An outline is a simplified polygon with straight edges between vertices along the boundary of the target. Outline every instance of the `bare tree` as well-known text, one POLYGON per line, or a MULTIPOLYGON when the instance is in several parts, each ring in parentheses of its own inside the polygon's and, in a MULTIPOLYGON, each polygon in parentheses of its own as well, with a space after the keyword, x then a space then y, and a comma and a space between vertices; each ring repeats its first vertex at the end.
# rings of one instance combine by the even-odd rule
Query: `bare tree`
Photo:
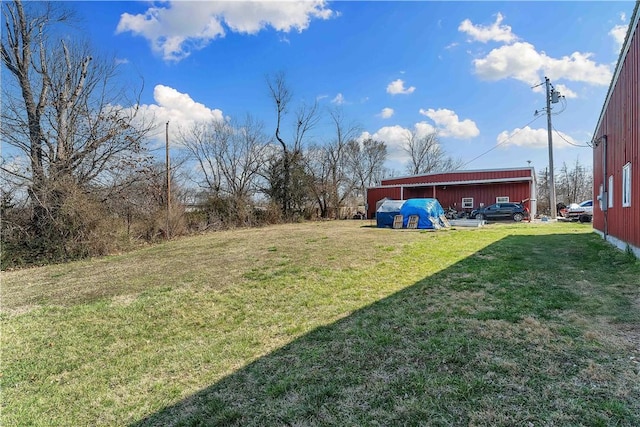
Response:
POLYGON ((330 182, 330 163, 327 146, 313 145, 305 153, 304 159, 305 161, 305 169, 309 177, 309 183, 308 188, 319 210, 320 217, 324 218, 328 218, 331 204, 331 200, 332 194, 330 182))
POLYGON ((356 197, 362 197, 365 205, 367 204, 366 195, 366 188, 381 180, 384 172, 384 162, 386 161, 387 149, 385 143, 369 138, 361 142, 354 140, 348 142, 345 150, 348 172, 352 175, 354 183, 356 183, 356 197))
POLYGON ((197 162, 199 174, 196 179, 197 184, 207 192, 211 194, 217 194, 221 191, 222 181, 221 172, 219 166, 219 158, 218 154, 219 146, 224 146, 229 145, 228 141, 231 137, 230 127, 224 123, 213 121, 207 122, 197 122, 185 129, 179 129, 177 138, 179 143, 186 148, 189 157, 197 162))
POLYGON ((334 211, 334 217, 338 218, 340 209, 344 201, 351 193, 356 183, 348 173, 347 169, 348 163, 347 149, 350 142, 355 140, 359 131, 359 127, 354 123, 347 123, 342 110, 336 109, 329 113, 334 131, 334 138, 326 147, 326 156, 328 176, 328 181, 331 206, 334 211))
POLYGON ((282 164, 283 178, 281 195, 281 199, 282 212, 285 218, 289 216, 290 208, 289 183, 290 183, 290 154, 288 146, 281 135, 281 127, 284 114, 286 114, 289 103, 292 97, 292 94, 287 85, 284 73, 280 72, 273 76, 267 77, 267 83, 271 97, 275 105, 276 113, 276 125, 275 134, 276 140, 280 143, 282 150, 282 164))
POLYGON ((256 188, 256 179, 265 159, 269 139, 263 131, 263 123, 256 120, 251 115, 247 115, 244 122, 235 124, 232 122, 233 135, 228 145, 219 147, 219 163, 227 192, 234 198, 238 200, 249 200, 256 188))
POLYGON ((281 205, 282 213, 285 219, 290 219, 293 213, 293 207, 292 194, 300 192, 298 188, 293 187, 304 181, 300 175, 297 180, 292 180, 292 170, 302 164, 302 154, 303 144, 307 135, 317 124, 319 120, 319 114, 317 102, 310 105, 302 104, 296 112, 293 136, 290 143, 285 142, 282 130, 283 121, 293 95, 286 82, 286 78, 284 72, 280 72, 266 78, 270 96, 274 102, 276 113, 276 124, 275 137, 282 149, 281 158, 273 157, 268 169, 264 174, 271 186, 266 192, 281 205), (282 174, 282 179, 277 179, 273 172, 279 170, 282 174), (280 187, 274 189, 273 184, 280 187))
POLYGON ((311 104, 303 103, 296 109, 295 116, 295 121, 293 141, 293 151, 299 153, 303 151, 303 145, 310 131, 317 126, 321 118, 317 101, 311 104))
POLYGON ((551 211, 550 208, 549 175, 549 171, 548 167, 547 167, 538 172, 537 189, 537 209, 539 213, 549 215, 551 211))
POLYGON ((310 178, 310 190, 319 208, 321 217, 328 217, 332 214, 334 218, 338 218, 341 207, 346 199, 352 194, 352 190, 357 186, 355 176, 351 171, 349 163, 348 152, 350 144, 354 143, 359 128, 353 123, 346 123, 342 110, 334 109, 329 114, 334 132, 334 139, 323 145, 314 145, 307 151, 305 156, 307 172, 310 178))
MULTIPOLYGON (((110 212, 115 213, 124 222, 127 236, 133 237, 137 239, 153 240, 161 235, 166 235, 166 199, 167 195, 166 184, 165 165, 157 162, 152 162, 142 171, 129 170, 123 167, 117 177, 127 185, 117 186, 118 191, 104 196, 105 202, 110 212)), ((178 186, 172 181, 171 197, 175 200, 178 186)), ((110 191, 108 187, 102 191, 110 191)))
POLYGON ((265 160, 268 139, 263 131, 263 125, 248 114, 242 123, 221 121, 215 120, 205 123, 196 123, 187 129, 180 131, 178 138, 190 155, 198 164, 202 179, 199 184, 207 190, 209 194, 229 196, 233 199, 246 202, 252 195, 256 188, 255 182, 259 172, 265 160))
POLYGON ((584 166, 576 159, 572 169, 565 163, 563 163, 557 182, 557 200, 566 204, 579 203, 592 197, 592 176, 591 171, 584 166))
POLYGON ((34 210, 34 226, 41 231, 57 206, 63 203, 65 188, 72 186, 85 189, 124 160, 134 161, 143 154, 143 142, 149 127, 137 118, 137 97, 133 100, 125 98, 123 91, 114 84, 116 69, 115 61, 95 60, 88 45, 62 39, 56 43, 49 43, 49 32, 56 24, 65 23, 70 15, 47 3, 29 3, 25 5, 20 1, 2 3, 5 22, 1 46, 2 62, 15 83, 14 90, 8 89, 3 93, 2 134, 5 141, 20 151, 29 161, 29 167, 21 171, 5 170, 24 179, 34 210))
POLYGON ((409 155, 409 163, 407 166, 407 172, 412 175, 453 170, 458 169, 461 165, 462 161, 457 161, 447 155, 441 146, 436 131, 422 136, 415 130, 407 130, 405 141, 403 148, 409 155))
MULTIPOLYGON (((578 203, 592 198, 592 176, 591 171, 577 160, 571 169, 565 162, 562 166, 555 181, 556 191, 556 199, 557 203, 555 207, 557 210, 572 203, 578 203)), ((539 213, 548 215, 552 212, 549 203, 550 198, 549 185, 550 185, 548 168, 545 168, 538 172, 537 189, 538 198, 537 207, 539 213)))

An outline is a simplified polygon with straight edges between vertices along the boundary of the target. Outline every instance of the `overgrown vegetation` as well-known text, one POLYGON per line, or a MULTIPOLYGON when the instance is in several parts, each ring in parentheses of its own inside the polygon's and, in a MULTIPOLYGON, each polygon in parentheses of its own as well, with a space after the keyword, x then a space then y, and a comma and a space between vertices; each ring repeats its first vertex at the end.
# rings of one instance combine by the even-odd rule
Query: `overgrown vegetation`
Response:
POLYGON ((2 3, 3 23, 1 50, 3 67, 2 120, 3 157, 0 166, 4 201, 2 235, 3 249, 2 266, 65 260, 91 255, 100 255, 106 248, 112 219, 104 202, 140 180, 149 165, 150 160, 144 148, 150 125, 137 115, 138 93, 127 93, 126 86, 117 76, 115 60, 100 55, 83 42, 73 25, 73 14, 57 3, 16 1, 2 3), (62 30, 66 37, 57 37, 62 30))
POLYGON ((484 426, 543 425, 640 425, 640 263, 628 254, 615 250, 577 223, 499 224, 480 229, 421 232, 362 227, 363 221, 335 221, 227 231, 177 240, 119 256, 3 273, 2 324, 3 373, 0 379, 3 395, 2 425, 243 425, 469 425, 484 426))
MULTIPOLYGON (((296 98, 283 70, 266 78, 265 84, 276 124, 273 129, 265 129, 261 120, 247 112, 245 119, 223 117, 216 113, 171 132, 175 140, 166 160, 148 148, 165 137, 169 140, 169 123, 155 123, 155 117, 143 117, 143 82, 138 75, 134 85, 119 71, 116 58, 105 55, 85 37, 69 3, 3 1, 4 29, 1 42, 3 77, 1 134, 3 143, 0 180, 2 191, 2 270, 104 255, 164 239, 196 232, 317 218, 348 218, 365 209, 365 189, 384 177, 387 149, 384 142, 371 139, 359 140, 363 130, 339 109, 322 111, 317 102, 307 104, 296 98), (320 136, 312 132, 328 124, 320 136)), ((411 170, 426 172, 456 168, 460 164, 450 159, 440 145, 436 134, 407 130, 403 148, 411 159, 411 170)))
MULTIPOLYGON (((71 7, 60 2, 25 2, 19 0, 2 2, 4 29, 1 41, 3 79, 1 132, 3 145, 0 172, 2 207, 0 268, 4 270, 104 255, 168 238, 208 230, 215 230, 318 218, 349 218, 366 207, 366 188, 374 185, 389 172, 384 167, 388 150, 384 141, 361 139, 363 129, 338 108, 323 112, 317 102, 307 104, 296 98, 283 70, 266 77, 265 90, 273 106, 274 129, 265 129, 263 122, 248 112, 245 118, 224 118, 218 113, 174 132, 176 139, 168 163, 149 150, 149 143, 169 134, 169 123, 154 123, 154 118, 141 116, 142 80, 133 84, 119 71, 116 59, 103 54, 85 38, 71 7), (326 130, 320 136, 313 133, 323 126, 326 130)), ((401 147, 407 158, 406 173, 414 174, 454 170, 463 166, 460 159, 452 159, 444 150, 436 133, 417 127, 405 130, 401 147)), ((577 161, 573 169, 562 165, 557 183, 558 202, 569 204, 589 197, 592 191, 589 171, 577 161)), ((547 171, 540 171, 538 211, 549 214, 547 171)))

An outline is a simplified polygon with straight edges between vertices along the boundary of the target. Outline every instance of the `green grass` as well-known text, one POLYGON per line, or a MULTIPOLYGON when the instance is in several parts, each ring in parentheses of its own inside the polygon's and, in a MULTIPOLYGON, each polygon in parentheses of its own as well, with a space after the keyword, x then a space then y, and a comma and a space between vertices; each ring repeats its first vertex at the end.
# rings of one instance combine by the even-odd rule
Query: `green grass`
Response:
POLYGON ((426 233, 362 227, 358 220, 290 225, 224 232, 177 240, 131 253, 94 260, 2 273, 2 372, 0 378, 2 394, 1 426, 178 425, 297 425, 439 425, 482 426, 545 425, 640 426, 640 262, 604 243, 583 224, 499 224, 480 229, 460 229, 426 233))

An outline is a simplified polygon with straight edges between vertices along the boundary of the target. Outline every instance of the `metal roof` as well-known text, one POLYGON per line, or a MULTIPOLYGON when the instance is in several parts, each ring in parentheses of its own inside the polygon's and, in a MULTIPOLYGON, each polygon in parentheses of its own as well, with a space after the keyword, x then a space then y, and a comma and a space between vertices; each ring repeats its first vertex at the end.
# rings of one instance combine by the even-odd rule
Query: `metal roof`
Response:
POLYGON ((521 171, 525 170, 529 171, 533 174, 535 172, 534 168, 530 166, 525 167, 507 168, 492 168, 486 169, 464 170, 455 170, 432 172, 413 175, 398 176, 388 177, 382 178, 382 181, 391 180, 411 178, 444 174, 463 173, 495 172, 514 171, 521 171))
POLYGON ((435 186, 458 185, 471 185, 484 184, 503 183, 514 182, 533 181, 533 176, 521 177, 503 178, 474 180, 452 181, 435 182, 415 183, 409 183, 403 184, 403 183, 384 185, 372 187, 368 187, 369 189, 382 188, 412 187, 431 187, 435 186))

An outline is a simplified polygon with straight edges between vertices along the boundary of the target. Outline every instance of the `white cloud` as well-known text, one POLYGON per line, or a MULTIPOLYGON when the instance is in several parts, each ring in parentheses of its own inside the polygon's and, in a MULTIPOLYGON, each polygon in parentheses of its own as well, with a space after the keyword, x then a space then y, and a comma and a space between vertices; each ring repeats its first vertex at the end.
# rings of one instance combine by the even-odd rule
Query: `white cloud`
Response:
POLYGON ((491 41, 495 41, 507 43, 513 42, 517 40, 517 36, 513 34, 510 26, 501 24, 504 18, 502 14, 498 12, 495 22, 489 26, 475 25, 468 19, 466 19, 459 25, 458 30, 467 34, 475 41, 479 41, 485 43, 491 41))
POLYGON ((160 108, 171 114, 173 118, 183 121, 191 121, 196 122, 210 120, 222 120, 223 116, 222 111, 218 109, 211 109, 202 104, 195 101, 187 94, 178 92, 177 90, 167 86, 161 85, 157 85, 154 89, 154 98, 160 108))
POLYGON ((538 72, 542 67, 542 61, 541 57, 532 45, 528 43, 514 43, 516 44, 501 47, 493 50, 485 57, 474 60, 475 72, 482 78, 486 80, 499 80, 510 77, 530 84, 539 80, 538 72))
POLYGON ((406 88, 404 86, 404 81, 400 79, 397 79, 389 84, 386 89, 387 93, 394 95, 399 94, 410 94, 414 92, 415 91, 415 87, 411 86, 412 87, 406 88))
POLYGON ((627 31, 628 25, 616 25, 609 31, 609 35, 612 36, 616 44, 616 52, 619 52, 621 50, 627 31))
POLYGON ((563 96, 567 98, 577 98, 578 96, 576 93, 566 86, 562 84, 559 84, 555 85, 556 90, 557 89, 561 96, 563 96))
POLYGON ((338 93, 333 99, 331 102, 337 105, 342 105, 346 102, 342 93, 338 93))
POLYGON ((415 123, 414 128, 418 137, 423 137, 433 133, 437 132, 436 128, 430 124, 424 121, 415 123))
POLYGON ((164 128, 166 121, 170 122, 170 136, 175 137, 179 128, 185 128, 197 122, 201 122, 224 119, 222 111, 218 109, 210 109, 203 104, 195 101, 186 93, 182 93, 170 87, 162 85, 156 85, 154 89, 154 96, 155 104, 145 105, 140 105, 140 112, 145 121, 149 121, 153 120, 157 125, 157 132, 164 136, 164 128))
MULTIPOLYGON (((397 125, 392 126, 386 126, 379 129, 375 133, 363 132, 360 137, 360 140, 371 138, 375 140, 382 141, 387 145, 387 160, 392 163, 405 163, 409 158, 408 153, 403 149, 411 133, 410 129, 397 125)), ((414 125, 414 130, 419 138, 435 132, 435 128, 431 125, 425 122, 419 122, 414 125)))
POLYGON ((399 125, 392 126, 386 126, 379 129, 379 130, 372 134, 365 132, 361 135, 361 139, 371 138, 375 140, 384 142, 387 147, 387 160, 393 162, 402 162, 406 161, 408 157, 406 152, 402 148, 409 135, 409 130, 399 125))
MULTIPOLYGON (((546 128, 533 129, 528 126, 521 128, 517 128, 511 131, 502 131, 497 137, 497 143, 505 147, 514 146, 518 147, 544 149, 548 148, 548 133, 546 128)), ((577 145, 584 145, 574 139, 568 135, 562 132, 556 133, 554 130, 552 135, 554 148, 566 148, 570 146, 569 143, 577 145)))
POLYGON ((387 107, 382 109, 378 116, 385 119, 392 117, 394 113, 394 110, 391 108, 387 107))
MULTIPOLYGON (((513 33, 510 26, 502 25, 503 15, 498 13, 495 22, 489 26, 475 25, 468 19, 461 23, 458 30, 471 36, 472 40, 483 42, 496 41, 507 43, 499 48, 492 49, 485 57, 476 58, 473 62, 476 74, 482 79, 495 81, 507 78, 512 78, 530 85, 538 84, 545 75, 553 79, 563 79, 597 85, 607 86, 610 82, 612 74, 610 64, 599 64, 594 61, 591 53, 575 52, 560 58, 549 57, 544 51, 539 51, 530 43, 519 40, 513 33)), ((564 96, 575 97, 575 92, 567 90, 564 96)), ((619 37, 615 27, 610 33, 613 37, 619 37)))
POLYGON ((517 128, 512 131, 502 131, 497 137, 497 143, 503 145, 504 147, 513 146, 536 148, 548 147, 547 130, 542 128, 537 129, 533 129, 528 126, 521 129, 517 128))
POLYGON ((610 67, 604 64, 598 64, 591 59, 592 53, 575 52, 570 55, 558 59, 547 56, 544 52, 537 52, 532 44, 525 42, 518 42, 511 45, 506 45, 492 50, 487 56, 473 60, 475 71, 481 79, 496 81, 507 78, 512 78, 526 83, 530 85, 541 81, 543 73, 552 79, 564 79, 605 86, 610 83, 612 73, 610 67))
POLYGON ((291 43, 289 39, 286 35, 282 35, 279 37, 279 41, 283 43, 289 44, 291 43))
POLYGON ((548 73, 549 77, 557 79, 563 78, 572 81, 577 81, 597 85, 608 86, 611 80, 612 74, 609 65, 602 64, 598 64, 591 59, 592 53, 575 52, 568 56, 564 56, 560 59, 551 58, 542 53, 541 54, 545 62, 544 66, 548 73))
POLYGON ((469 119, 467 119, 460 121, 458 116, 454 111, 446 109, 440 109, 436 110, 432 109, 425 110, 420 108, 419 113, 432 119, 436 124, 438 135, 445 137, 451 137, 459 139, 468 139, 478 136, 480 132, 475 122, 469 119))
POLYGON ((135 14, 123 13, 117 26, 116 33, 130 32, 143 37, 150 41, 152 50, 168 61, 179 61, 189 56, 192 51, 204 48, 214 39, 225 36, 227 30, 245 34, 255 34, 264 29, 270 27, 280 32, 287 33, 294 31, 302 32, 308 28, 312 19, 327 19, 336 14, 326 6, 325 0, 311 0, 307 1, 227 1, 205 2, 171 1, 150 7, 144 14, 135 14))
MULTIPOLYGON (((612 36, 616 44, 615 52, 619 52, 621 50, 625 39, 628 28, 628 24, 621 24, 615 26, 609 31, 609 35, 612 36)), ((626 22, 626 15, 623 11, 620 14, 620 21, 626 22)))

